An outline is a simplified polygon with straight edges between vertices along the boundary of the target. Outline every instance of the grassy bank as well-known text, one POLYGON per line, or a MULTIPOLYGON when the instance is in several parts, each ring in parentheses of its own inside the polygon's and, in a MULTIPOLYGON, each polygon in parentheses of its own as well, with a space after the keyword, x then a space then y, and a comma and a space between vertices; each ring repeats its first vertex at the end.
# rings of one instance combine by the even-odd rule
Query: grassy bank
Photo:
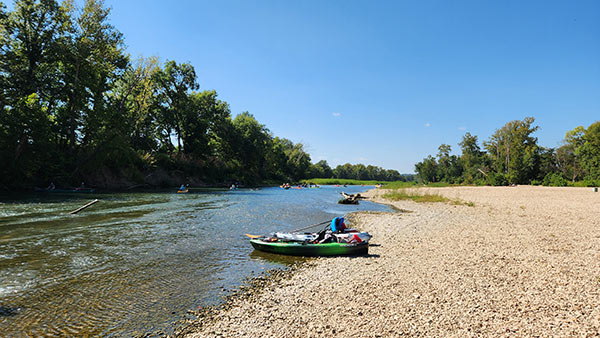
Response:
POLYGON ((455 186, 455 185, 443 182, 430 183, 426 184, 418 183, 415 181, 388 181, 366 180, 345 179, 329 178, 314 178, 310 179, 305 179, 300 182, 313 183, 320 185, 344 185, 342 184, 351 185, 382 185, 382 189, 399 189, 403 188, 424 187, 444 187, 455 186))
POLYGON ((447 203, 455 205, 461 205, 474 206, 473 202, 465 202, 461 200, 457 199, 451 199, 437 194, 419 193, 414 192, 402 189, 392 191, 385 193, 382 197, 389 200, 393 201, 406 200, 411 200, 415 202, 422 203, 447 203))
POLYGON ((301 181, 303 182, 310 183, 314 183, 320 185, 337 185, 335 184, 344 185, 342 184, 351 185, 368 185, 385 184, 394 183, 396 182, 391 182, 371 180, 361 180, 347 179, 343 179, 329 178, 331 179, 323 178, 315 178, 311 179, 305 179, 301 181))

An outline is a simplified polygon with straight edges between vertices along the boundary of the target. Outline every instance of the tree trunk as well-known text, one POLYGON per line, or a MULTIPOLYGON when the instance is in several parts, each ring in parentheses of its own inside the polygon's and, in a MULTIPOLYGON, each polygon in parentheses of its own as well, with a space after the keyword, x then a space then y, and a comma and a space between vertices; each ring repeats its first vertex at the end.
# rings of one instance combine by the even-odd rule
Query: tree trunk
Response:
POLYGON ((76 111, 76 103, 78 88, 80 65, 79 58, 76 63, 75 75, 74 76, 73 91, 71 96, 70 111, 70 115, 69 138, 69 152, 72 154, 74 150, 75 143, 76 117, 75 115, 76 111))

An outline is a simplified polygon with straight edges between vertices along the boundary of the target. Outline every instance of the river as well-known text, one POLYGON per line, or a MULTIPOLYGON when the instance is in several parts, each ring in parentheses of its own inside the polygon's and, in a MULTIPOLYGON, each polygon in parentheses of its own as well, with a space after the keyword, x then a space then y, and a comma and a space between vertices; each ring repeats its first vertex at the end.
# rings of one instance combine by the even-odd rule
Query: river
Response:
POLYGON ((246 278, 271 268, 284 268, 299 258, 295 258, 254 252, 244 233, 260 234, 303 227, 359 210, 389 211, 389 207, 363 201, 358 205, 338 205, 339 192, 356 193, 371 187, 348 186, 344 187, 324 186, 320 188, 283 190, 279 188, 245 189, 234 191, 204 191, 179 194, 171 192, 84 194, 13 194, 0 196, 0 336, 13 337, 46 336, 131 336, 159 330, 170 332, 175 321, 182 319, 187 310, 218 303, 222 297, 241 285, 246 278), (68 213, 94 199, 101 201, 73 216, 68 213))

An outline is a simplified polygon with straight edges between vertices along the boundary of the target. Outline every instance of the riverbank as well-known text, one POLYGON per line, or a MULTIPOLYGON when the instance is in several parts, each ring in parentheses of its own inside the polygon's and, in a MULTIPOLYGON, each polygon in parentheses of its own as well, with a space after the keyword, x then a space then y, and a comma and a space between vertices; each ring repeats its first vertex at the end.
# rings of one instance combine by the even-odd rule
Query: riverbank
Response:
MULTIPOLYGON (((403 334, 452 335, 581 335, 598 333, 600 327, 600 225, 596 210, 600 204, 600 194, 585 188, 518 187, 475 187, 421 188, 417 190, 440 194, 449 198, 470 202, 474 206, 404 201, 390 202, 394 207, 408 211, 396 213, 359 213, 352 216, 353 224, 374 234, 369 256, 357 257, 320 258, 311 261, 311 266, 298 270, 287 278, 272 282, 252 297, 234 299, 228 307, 200 325, 188 337, 221 336, 329 336, 333 334, 344 336, 386 336, 403 334)), ((381 198, 382 190, 372 190, 366 194, 372 201, 390 203, 381 198)))

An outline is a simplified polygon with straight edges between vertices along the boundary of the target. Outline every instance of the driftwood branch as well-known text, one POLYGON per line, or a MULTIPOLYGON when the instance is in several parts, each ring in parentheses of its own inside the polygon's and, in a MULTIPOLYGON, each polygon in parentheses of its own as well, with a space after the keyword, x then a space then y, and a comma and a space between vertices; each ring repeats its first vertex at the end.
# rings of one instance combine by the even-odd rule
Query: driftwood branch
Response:
POLYGON ((344 204, 358 204, 358 200, 364 198, 359 193, 355 194, 347 194, 343 192, 340 193, 343 197, 344 198, 337 203, 344 204))
POLYGON ((97 199, 94 200, 79 208, 69 213, 72 214, 76 214, 81 211, 94 204, 100 201, 97 199))

